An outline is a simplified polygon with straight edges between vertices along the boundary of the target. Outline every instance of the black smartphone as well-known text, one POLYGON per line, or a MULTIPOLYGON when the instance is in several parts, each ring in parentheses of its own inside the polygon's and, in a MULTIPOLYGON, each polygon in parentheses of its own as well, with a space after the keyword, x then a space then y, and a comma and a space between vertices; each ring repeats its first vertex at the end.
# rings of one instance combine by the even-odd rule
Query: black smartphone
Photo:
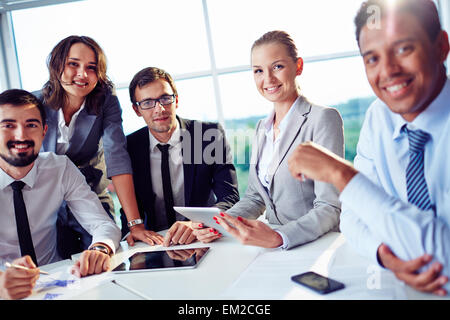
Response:
POLYGON ((344 284, 335 280, 331 279, 310 271, 308 272, 292 276, 291 280, 297 283, 307 287, 321 294, 326 294, 344 288, 344 284))

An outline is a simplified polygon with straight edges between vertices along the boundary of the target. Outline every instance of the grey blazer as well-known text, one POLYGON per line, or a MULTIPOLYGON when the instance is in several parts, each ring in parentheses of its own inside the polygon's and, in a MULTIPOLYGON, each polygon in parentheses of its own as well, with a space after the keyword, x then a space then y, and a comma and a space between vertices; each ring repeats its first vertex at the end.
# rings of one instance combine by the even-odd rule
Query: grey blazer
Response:
POLYGON ((304 243, 312 241, 331 230, 338 231, 340 208, 339 195, 337 190, 330 184, 308 180, 304 182, 294 179, 288 169, 288 159, 297 146, 306 141, 312 141, 325 147, 340 156, 344 157, 344 145, 343 122, 337 109, 314 105, 301 96, 297 101, 288 123, 286 132, 282 137, 276 166, 271 176, 268 191, 260 182, 257 172, 258 164, 265 138, 265 130, 262 119, 257 124, 251 159, 248 186, 245 196, 227 212, 232 215, 255 219, 266 211, 266 218, 270 224, 278 225, 275 229, 282 233, 287 239, 289 249, 304 243))

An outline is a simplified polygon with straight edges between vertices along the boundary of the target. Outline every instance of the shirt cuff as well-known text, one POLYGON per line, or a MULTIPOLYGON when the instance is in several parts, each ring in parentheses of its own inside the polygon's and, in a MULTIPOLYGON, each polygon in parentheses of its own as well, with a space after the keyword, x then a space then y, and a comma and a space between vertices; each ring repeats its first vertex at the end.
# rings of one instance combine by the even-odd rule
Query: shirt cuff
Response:
POLYGON ((362 187, 363 182, 361 180, 362 173, 357 173, 347 184, 340 194, 339 199, 341 203, 346 203, 346 205, 351 204, 354 200, 355 202, 354 194, 355 190, 356 190, 361 187, 362 187))
POLYGON ((275 230, 282 238, 282 242, 283 241, 282 245, 277 248, 286 249, 289 247, 289 241, 288 239, 282 232, 275 230))
MULTIPOLYGON (((347 214, 358 216, 357 214, 358 210, 367 210, 367 204, 365 201, 363 196, 355 196, 362 190, 370 190, 371 186, 367 184, 367 178, 361 173, 359 173, 353 177, 340 194, 339 199, 343 205, 343 208, 347 207, 345 211, 349 211, 347 214), (361 199, 363 203, 358 203, 361 199)), ((379 261, 377 252, 379 247, 382 243, 377 239, 373 237, 367 237, 363 239, 358 239, 360 248, 363 247, 363 252, 359 252, 361 255, 366 257, 381 267, 383 267, 380 261, 379 261)), ((359 226, 355 225, 351 228, 356 228, 359 226)), ((343 218, 341 214, 341 221, 343 218)), ((357 218, 361 219, 360 217, 357 218)))

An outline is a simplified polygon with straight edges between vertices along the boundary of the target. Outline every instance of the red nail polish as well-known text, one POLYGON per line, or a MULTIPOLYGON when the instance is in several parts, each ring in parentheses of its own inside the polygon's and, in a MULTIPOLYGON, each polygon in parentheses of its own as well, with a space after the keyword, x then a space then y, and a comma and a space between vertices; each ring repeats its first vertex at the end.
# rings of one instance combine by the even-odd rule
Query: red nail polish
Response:
POLYGON ((199 224, 198 227, 203 228, 203 224, 199 224))
POLYGON ((218 234, 218 231, 214 231, 214 234, 218 234))
POLYGON ((215 216, 212 218, 215 220, 219 219, 215 216))
POLYGON ((218 221, 215 222, 218 224, 220 224, 220 222, 218 221))
POLYGON ((242 217, 238 216, 237 218, 239 222, 240 220, 242 222, 243 221, 242 217))
POLYGON ((210 232, 213 232, 215 230, 213 229, 209 229, 210 232))
POLYGON ((225 216, 224 213, 221 212, 220 214, 223 218, 225 216))

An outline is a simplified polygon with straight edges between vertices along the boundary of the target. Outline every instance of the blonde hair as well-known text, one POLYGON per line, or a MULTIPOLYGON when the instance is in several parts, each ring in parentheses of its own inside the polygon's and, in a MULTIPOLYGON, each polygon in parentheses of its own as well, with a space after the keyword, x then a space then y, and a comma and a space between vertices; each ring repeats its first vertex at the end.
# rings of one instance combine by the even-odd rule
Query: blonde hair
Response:
POLYGON ((274 30, 276 31, 271 31, 266 33, 254 42, 251 49, 253 53, 253 49, 264 44, 275 43, 279 43, 285 46, 287 50, 288 54, 293 60, 296 64, 298 59, 298 51, 296 46, 293 40, 289 34, 284 31, 274 30))

